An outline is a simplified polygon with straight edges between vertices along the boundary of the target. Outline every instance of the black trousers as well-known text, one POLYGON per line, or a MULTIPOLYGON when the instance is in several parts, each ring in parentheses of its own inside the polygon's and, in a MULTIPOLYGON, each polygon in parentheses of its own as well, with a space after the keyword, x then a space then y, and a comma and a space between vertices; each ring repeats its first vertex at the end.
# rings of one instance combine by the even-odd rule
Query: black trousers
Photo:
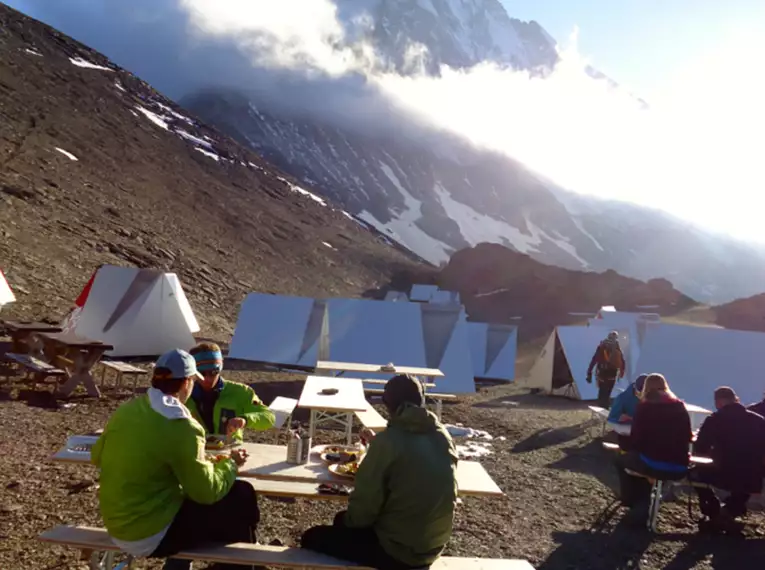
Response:
POLYGON ((681 472, 673 472, 654 469, 643 462, 638 452, 633 451, 618 455, 615 461, 619 476, 621 501, 625 506, 634 507, 649 503, 652 485, 646 478, 633 476, 627 473, 626 469, 639 473, 652 478, 666 481, 683 479, 687 475, 687 471, 681 472))
MULTIPOLYGON (((413 568, 394 559, 383 550, 373 529, 369 528, 360 529, 346 527, 343 521, 345 512, 341 512, 336 515, 332 526, 318 526, 308 529, 301 537, 301 547, 351 562, 374 568, 378 570, 409 570, 413 568)), ((427 566, 420 566, 416 568, 427 568, 427 566)))
POLYGON ((611 394, 616 382, 616 377, 609 377, 597 376, 598 390, 598 394, 597 405, 608 410, 611 404, 611 394))
MULTIPOLYGON (((713 520, 720 515, 722 506, 713 489, 707 488, 696 487, 696 491, 699 499, 701 513, 713 520)), ((750 497, 750 493, 735 492, 731 492, 724 504, 725 509, 732 518, 737 518, 745 515, 747 511, 746 506, 750 497)), ((719 484, 719 478, 718 473, 713 466, 699 465, 694 470, 692 478, 695 481, 706 483, 725 490, 723 486, 719 484)))
MULTIPOLYGON (((256 494, 251 484, 237 479, 227 495, 214 504, 205 505, 186 499, 175 517, 162 541, 150 557, 167 558, 183 550, 208 545, 241 542, 251 543, 255 541, 255 530, 260 517, 256 494)), ((191 561, 173 559, 168 561, 165 567, 175 569, 190 568, 191 561)), ((218 568, 240 569, 249 567, 236 565, 219 565, 218 568)))

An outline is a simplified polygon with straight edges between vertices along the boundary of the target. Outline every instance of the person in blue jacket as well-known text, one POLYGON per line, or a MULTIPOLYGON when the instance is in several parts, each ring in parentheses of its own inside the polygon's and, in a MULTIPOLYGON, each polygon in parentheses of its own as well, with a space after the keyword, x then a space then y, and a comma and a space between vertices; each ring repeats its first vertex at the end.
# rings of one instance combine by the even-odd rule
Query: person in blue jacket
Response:
POLYGON ((615 398, 612 404, 608 418, 608 422, 619 423, 627 423, 631 422, 640 399, 640 395, 643 390, 644 384, 648 374, 641 374, 631 385, 615 398))
MULTIPOLYGON (((647 374, 640 374, 632 384, 614 399, 608 417, 608 422, 624 424, 625 423, 631 423, 638 405, 640 401, 640 397, 643 390, 647 374)), ((627 451, 629 447, 629 436, 619 435, 618 440, 619 446, 623 451, 627 451)))

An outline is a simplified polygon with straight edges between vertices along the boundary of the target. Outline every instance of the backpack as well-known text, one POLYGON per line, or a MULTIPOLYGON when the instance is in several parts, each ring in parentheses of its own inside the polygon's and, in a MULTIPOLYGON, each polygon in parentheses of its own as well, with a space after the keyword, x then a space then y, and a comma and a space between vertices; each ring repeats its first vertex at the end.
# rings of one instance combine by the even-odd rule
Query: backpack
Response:
POLYGON ((616 371, 622 368, 623 364, 623 360, 621 356, 621 351, 618 343, 602 343, 601 346, 600 368, 616 371))

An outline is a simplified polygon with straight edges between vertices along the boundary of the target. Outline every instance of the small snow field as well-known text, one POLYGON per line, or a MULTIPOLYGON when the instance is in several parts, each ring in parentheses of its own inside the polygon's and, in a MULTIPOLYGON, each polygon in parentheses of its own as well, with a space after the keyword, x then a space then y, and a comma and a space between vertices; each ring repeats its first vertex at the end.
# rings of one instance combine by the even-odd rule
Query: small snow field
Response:
POLYGON ((136 109, 141 113, 154 124, 159 127, 165 130, 169 130, 169 126, 166 117, 161 116, 140 106, 136 106, 136 109))
POLYGON ((220 156, 210 151, 197 147, 193 148, 195 150, 216 161, 216 162, 220 161, 220 156))
POLYGON ((98 65, 78 57, 74 58, 69 58, 70 62, 74 65, 81 68, 97 70, 113 72, 113 70, 107 67, 98 65))
POLYGON ((39 57, 43 57, 43 55, 39 53, 38 52, 28 48, 27 47, 24 51, 29 54, 35 56, 39 57))
POLYGON ((76 156, 69 152, 61 148, 55 146, 55 150, 68 158, 72 161, 77 161, 79 160, 76 156))
POLYGON ((206 140, 197 137, 181 129, 178 129, 174 132, 181 137, 193 143, 208 149, 212 149, 212 144, 206 140))
POLYGON ((322 241, 322 244, 328 248, 332 250, 336 251, 337 249, 329 243, 325 241, 322 241))

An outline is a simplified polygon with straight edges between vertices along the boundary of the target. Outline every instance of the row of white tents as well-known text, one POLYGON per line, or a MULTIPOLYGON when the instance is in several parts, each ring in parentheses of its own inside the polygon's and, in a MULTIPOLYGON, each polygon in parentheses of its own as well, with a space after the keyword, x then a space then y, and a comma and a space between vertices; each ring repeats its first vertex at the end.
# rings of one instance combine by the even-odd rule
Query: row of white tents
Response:
POLYGON ((517 328, 512 326, 468 322, 462 305, 428 302, 412 302, 401 299, 384 301, 356 299, 317 299, 253 293, 244 299, 229 353, 230 358, 278 365, 311 368, 320 360, 325 360, 433 368, 439 368, 445 377, 438 380, 434 392, 454 394, 475 392, 475 379, 512 381, 514 377, 517 342, 517 328))
POLYGON ((765 351, 765 333, 726 329, 718 327, 692 326, 662 322, 657 314, 631 313, 601 310, 586 326, 559 326, 550 336, 523 385, 555 395, 565 395, 589 401, 597 397, 596 383, 586 383, 587 368, 598 344, 610 330, 617 330, 627 363, 627 374, 616 386, 623 389, 641 373, 659 372, 665 375, 674 393, 687 402, 713 410, 713 391, 724 384, 733 387, 743 402, 759 401, 765 391, 765 377, 761 365, 765 351))
MULTIPOLYGON (((243 301, 228 358, 310 370, 321 360, 434 368, 440 368, 446 376, 437 382, 437 392, 454 394, 475 392, 475 380, 513 381, 514 377, 517 342, 516 327, 468 321, 457 294, 438 290, 436 286, 414 286, 411 296, 422 300, 412 303, 406 295, 394 301, 379 301, 356 299, 319 299, 252 293, 243 301)), ((154 356, 172 348, 190 349, 199 326, 179 280, 175 274, 155 270, 103 265, 94 272, 62 323, 65 331, 111 344, 115 348, 106 354, 111 357, 154 356)), ((7 299, 0 287, 0 299, 7 299)))

